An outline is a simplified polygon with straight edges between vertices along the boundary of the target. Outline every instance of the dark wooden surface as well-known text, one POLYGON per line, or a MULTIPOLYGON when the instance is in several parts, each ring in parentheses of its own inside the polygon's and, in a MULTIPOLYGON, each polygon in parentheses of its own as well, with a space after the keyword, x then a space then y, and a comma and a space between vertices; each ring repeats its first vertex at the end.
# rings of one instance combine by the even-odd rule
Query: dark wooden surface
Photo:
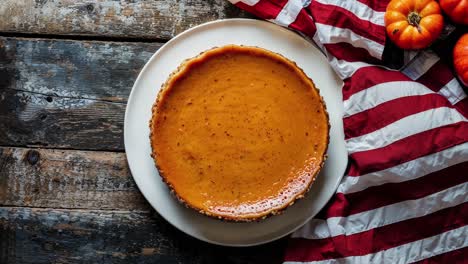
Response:
POLYGON ((100 36, 143 39, 155 39, 166 40, 191 27, 212 20, 235 17, 243 17, 247 15, 227 1, 219 0, 96 0, 92 1, 88 0, 2 0, 0 7, 0 32, 12 32, 48 34, 100 36))
POLYGON ((123 147, 123 125, 126 102, 136 76, 150 56, 168 40, 185 29, 204 22, 222 18, 248 16, 224 0, 181 0, 177 1, 99 0, 95 1, 83 0, 72 1, 54 0, 3 0, 0 6, 0 263, 281 263, 286 240, 280 240, 266 245, 247 248, 231 248, 212 245, 194 239, 177 230, 160 217, 149 205, 138 190, 129 171, 123 147))
POLYGON ((123 151, 122 133, 126 99, 140 70, 152 54, 160 47, 163 43, 147 43, 98 41, 54 40, 31 38, 10 38, 0 37, 0 108, 0 125, 0 144, 8 146, 38 146, 43 147, 123 151))

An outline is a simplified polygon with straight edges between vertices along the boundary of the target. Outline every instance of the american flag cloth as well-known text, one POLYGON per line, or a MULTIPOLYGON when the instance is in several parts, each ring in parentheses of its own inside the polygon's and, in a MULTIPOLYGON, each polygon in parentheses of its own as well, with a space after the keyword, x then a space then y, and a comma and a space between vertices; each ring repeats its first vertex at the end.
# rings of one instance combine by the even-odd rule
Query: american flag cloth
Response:
POLYGON ((330 64, 344 82, 342 92, 345 113, 343 119, 346 145, 349 157, 349 167, 335 194, 319 215, 293 234, 285 254, 285 263, 468 263, 468 100, 461 83, 457 81, 449 67, 436 53, 429 50, 423 51, 401 70, 393 70, 385 66, 382 59, 386 42, 384 15, 388 1, 368 0, 244 0, 240 1, 230 0, 237 6, 259 17, 298 31, 316 43, 326 55, 330 64))

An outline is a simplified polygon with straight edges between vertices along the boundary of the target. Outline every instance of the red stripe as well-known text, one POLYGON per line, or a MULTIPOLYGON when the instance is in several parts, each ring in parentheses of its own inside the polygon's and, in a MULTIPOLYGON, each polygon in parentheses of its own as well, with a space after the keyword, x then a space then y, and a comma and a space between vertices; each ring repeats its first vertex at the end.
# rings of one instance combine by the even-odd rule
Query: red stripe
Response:
POLYGON ((417 96, 411 96, 403 97, 383 103, 366 111, 361 112, 345 118, 343 119, 345 131, 345 138, 348 139, 370 133, 408 116, 414 114, 431 109, 442 107, 453 107, 452 105, 443 95, 435 94, 429 94, 417 96))
POLYGON ((461 227, 468 224, 468 203, 464 203, 459 205, 441 210, 428 215, 399 222, 352 235, 342 235, 330 238, 320 239, 306 239, 298 238, 289 240, 291 241, 285 256, 286 261, 314 261, 345 257, 350 256, 360 256, 373 253, 395 247, 429 237, 461 227))
POLYGON ((467 118, 468 118, 468 97, 465 98, 454 105, 454 106, 461 114, 467 118))
POLYGON ((417 81, 418 82, 424 85, 430 89, 436 92, 438 91, 450 81, 455 77, 448 66, 440 60, 436 64, 429 69, 425 74, 420 77, 417 81))
MULTIPOLYGON (((388 70, 378 66, 372 66, 370 67, 365 67, 360 69, 350 78, 345 81, 345 85, 343 89, 343 100, 347 100, 351 96, 356 93, 378 84, 386 82, 397 81, 413 81, 401 72, 393 70, 388 70)), ((422 84, 434 91, 438 91, 450 81, 453 79, 453 75, 445 64, 439 61, 417 80, 417 82, 422 84)))
POLYGON ((437 264, 441 263, 454 264, 460 264, 464 263, 466 264, 468 261, 468 246, 463 248, 451 251, 438 255, 419 261, 412 263, 415 264, 437 264))
POLYGON ((378 25, 366 20, 361 19, 351 12, 343 8, 333 5, 328 5, 322 4, 316 1, 312 1, 311 5, 308 7, 311 13, 313 18, 315 22, 341 28, 349 29, 361 36, 374 41, 383 45, 385 44, 386 34, 385 27, 378 25))
POLYGON ((327 211, 329 207, 333 205, 333 198, 331 198, 327 203, 319 212, 315 217, 314 215, 314 219, 326 220, 327 218, 327 211))
POLYGON ((309 16, 305 10, 306 9, 302 9, 299 13, 294 22, 289 25, 289 27, 295 30, 297 30, 301 32, 311 38, 313 38, 314 34, 315 34, 316 30, 315 24, 311 17, 309 16))
POLYGON ((240 2, 236 3, 236 6, 242 9, 263 19, 275 19, 280 12, 284 6, 288 1, 286 0, 277 0, 273 1, 269 0, 260 0, 258 3, 253 6, 248 5, 242 2, 240 2))
POLYGON ((444 169, 416 179, 399 183, 388 183, 383 185, 371 187, 362 191, 348 194, 338 193, 332 198, 332 204, 327 211, 327 218, 339 216, 345 217, 354 214, 374 209, 402 201, 418 199, 457 185, 466 182, 468 179, 464 172, 468 172, 468 162, 464 162, 444 169), (412 190, 403 192, 401 190, 412 190))
POLYGON ((390 0, 381 0, 377 1, 373 0, 356 0, 358 1, 365 4, 371 8, 377 11, 384 12, 386 11, 386 8, 390 0))
POLYGON ((370 66, 361 68, 355 72, 353 76, 345 80, 345 83, 343 89, 343 100, 346 100, 354 94, 378 84, 386 82, 399 81, 413 81, 405 75, 398 71, 392 70, 388 70, 378 66, 370 66))
POLYGON ((328 44, 324 44, 324 46, 327 50, 329 52, 335 57, 349 62, 354 62, 358 61, 375 64, 381 64, 380 60, 370 55, 368 51, 363 48, 355 47, 348 43, 341 42, 341 43, 328 44))
POLYGON ((468 122, 460 122, 436 128, 413 135, 404 138, 384 147, 367 151, 357 152, 350 155, 350 169, 347 175, 354 176, 358 176, 386 169, 432 153, 435 153, 451 147, 468 141, 468 122))

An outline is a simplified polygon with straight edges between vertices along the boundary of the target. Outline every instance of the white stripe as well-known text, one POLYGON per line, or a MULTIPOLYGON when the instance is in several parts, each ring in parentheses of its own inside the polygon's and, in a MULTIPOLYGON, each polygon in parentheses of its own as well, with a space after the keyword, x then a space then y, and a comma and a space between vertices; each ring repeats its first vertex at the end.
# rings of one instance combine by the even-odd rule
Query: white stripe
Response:
POLYGON ((287 27, 288 26, 295 21, 298 15, 307 3, 310 3, 310 1, 304 0, 289 0, 283 7, 283 8, 277 16, 272 22, 279 24, 279 25, 287 27))
POLYGON ((404 68, 404 66, 408 64, 417 56, 419 52, 422 52, 418 50, 404 50, 403 57, 403 64, 402 68, 404 68))
MULTIPOLYGON (((325 56, 327 56, 326 54, 326 50, 321 42, 317 31, 315 31, 314 36, 312 38, 313 42, 317 45, 325 56)), ((313 20, 313 19, 311 15, 307 13, 307 15, 311 20, 312 22, 313 20)))
POLYGON ((253 6, 259 2, 261 1, 259 0, 228 0, 233 4, 235 4, 239 2, 243 2, 245 4, 250 5, 248 6, 253 6))
POLYGON ((349 154, 381 148, 389 145, 397 141, 410 136, 429 130, 447 125, 468 120, 455 109, 447 107, 438 107, 440 108, 431 109, 411 115, 405 117, 373 132, 346 140, 347 149, 349 154))
POLYGON ((327 56, 330 64, 335 71, 338 75, 343 80, 352 76, 355 72, 361 68, 371 66, 373 65, 363 62, 350 62, 343 60, 338 60, 338 59, 327 52, 327 56))
POLYGON ((374 10, 365 4, 360 2, 356 0, 349 0, 345 1, 341 0, 317 0, 318 3, 337 6, 347 10, 354 14, 361 19, 369 21, 375 24, 383 26, 385 25, 384 20, 384 16, 385 12, 379 12, 374 10))
POLYGON ((356 47, 363 48, 367 50, 371 56, 376 58, 381 59, 382 54, 384 49, 384 45, 364 37, 356 33, 351 30, 319 23, 315 23, 316 27, 319 34, 320 41, 324 44, 330 44, 343 42, 348 43, 356 47))
POLYGON ((434 92, 425 86, 419 83, 411 81, 393 81, 391 82, 386 82, 377 84, 371 87, 358 92, 354 94, 344 101, 344 109, 345 113, 344 118, 372 108, 382 103, 399 98, 408 96, 423 95, 432 93, 434 92))
POLYGON ((293 264, 306 263, 310 264, 331 263, 410 263, 418 261, 459 249, 463 248, 468 246, 468 241, 467 236, 468 230, 468 226, 463 226, 437 235, 412 242, 388 249, 360 256, 351 256, 343 258, 328 260, 304 262, 288 261, 283 264, 293 264))
POLYGON ((351 235, 403 221, 427 215, 451 207, 464 203, 468 201, 468 182, 466 182, 418 199, 405 201, 388 205, 371 210, 355 214, 345 217, 329 217, 326 221, 316 222, 314 227, 307 227, 311 230, 315 230, 319 231, 313 234, 304 232, 295 234, 297 238, 299 234, 304 238, 324 238, 342 235, 351 235))
POLYGON ((450 103, 454 105, 455 104, 467 97, 467 96, 462 87, 456 78, 454 78, 443 87, 437 92, 447 98, 450 102, 450 103))
POLYGON ((318 34, 316 30, 312 39, 315 44, 319 47, 321 51, 325 54, 326 50, 323 45, 320 41, 318 37, 318 34))
POLYGON ((413 60, 407 65, 405 67, 402 71, 404 74, 413 80, 417 80, 418 79, 431 68, 438 60, 439 62, 439 58, 435 53, 427 51, 425 51, 423 52, 418 53, 417 57, 413 60))
POLYGON ((294 232, 291 236, 293 238, 298 238, 317 239, 326 238, 331 236, 330 230, 329 230, 325 220, 319 219, 312 219, 303 226, 294 232))
POLYGON ((468 161, 468 142, 467 142, 438 152, 409 161, 387 169, 359 176, 345 176, 339 186, 337 192, 347 194, 361 191, 373 186, 378 186, 387 183, 398 183, 416 179, 437 171, 444 169, 463 162, 468 161))

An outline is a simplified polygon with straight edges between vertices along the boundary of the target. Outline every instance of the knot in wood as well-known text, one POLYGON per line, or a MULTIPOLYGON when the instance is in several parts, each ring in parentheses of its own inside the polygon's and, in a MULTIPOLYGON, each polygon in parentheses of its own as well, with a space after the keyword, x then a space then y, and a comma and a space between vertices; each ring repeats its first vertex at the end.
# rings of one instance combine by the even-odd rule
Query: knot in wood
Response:
POLYGON ((94 11, 94 7, 93 4, 88 4, 87 3, 86 8, 88 11, 89 12, 93 12, 94 11))
POLYGON ((26 160, 30 165, 34 165, 39 161, 40 157, 40 153, 38 151, 34 150, 29 150, 26 154, 26 160))

